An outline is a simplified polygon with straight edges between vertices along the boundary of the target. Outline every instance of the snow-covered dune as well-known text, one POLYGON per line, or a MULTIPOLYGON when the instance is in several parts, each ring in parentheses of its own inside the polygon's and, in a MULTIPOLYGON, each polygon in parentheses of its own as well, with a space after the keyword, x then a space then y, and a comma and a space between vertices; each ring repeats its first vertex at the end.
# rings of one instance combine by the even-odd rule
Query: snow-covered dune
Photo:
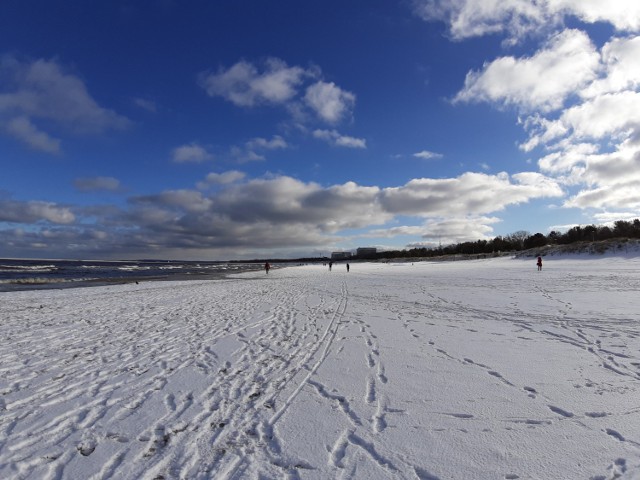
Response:
POLYGON ((230 280, 158 282, 77 289, 0 293, 0 478, 69 479, 341 478, 474 479, 583 479, 638 478, 640 468, 640 258, 548 259, 539 273, 533 260, 499 259, 444 263, 367 264, 335 265, 332 272, 318 265, 239 275, 230 280))

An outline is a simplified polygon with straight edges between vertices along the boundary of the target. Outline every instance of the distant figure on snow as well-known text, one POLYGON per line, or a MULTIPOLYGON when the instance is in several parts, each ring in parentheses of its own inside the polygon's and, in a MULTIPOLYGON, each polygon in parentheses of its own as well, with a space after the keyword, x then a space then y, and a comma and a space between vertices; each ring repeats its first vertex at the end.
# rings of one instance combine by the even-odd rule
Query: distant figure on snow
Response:
POLYGON ((329 262, 329 271, 333 270, 332 269, 332 262, 329 262))
POLYGON ((347 262, 346 267, 348 273, 350 269, 350 266, 347 262))
POLYGON ((541 271, 542 269, 542 259, 539 255, 537 258, 537 263, 538 271, 541 271))
POLYGON ((270 264, 267 262, 266 262, 264 267, 266 272, 266 274, 268 274, 270 269, 270 264))

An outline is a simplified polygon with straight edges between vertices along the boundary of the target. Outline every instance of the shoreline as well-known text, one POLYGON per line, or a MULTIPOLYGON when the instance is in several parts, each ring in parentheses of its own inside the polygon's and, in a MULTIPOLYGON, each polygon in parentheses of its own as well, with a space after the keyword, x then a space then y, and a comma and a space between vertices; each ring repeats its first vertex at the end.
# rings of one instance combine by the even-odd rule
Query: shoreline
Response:
MULTIPOLYGON (((114 276, 106 276, 102 278, 68 278, 52 276, 48 278, 40 276, 0 280, 0 293, 19 291, 34 291, 63 290, 77 288, 88 288, 100 286, 149 282, 211 280, 222 279, 238 273, 260 271, 261 267, 256 266, 255 268, 247 268, 240 270, 212 270, 205 273, 189 273, 183 272, 167 274, 114 276)), ((273 267, 277 269, 282 267, 273 267)))

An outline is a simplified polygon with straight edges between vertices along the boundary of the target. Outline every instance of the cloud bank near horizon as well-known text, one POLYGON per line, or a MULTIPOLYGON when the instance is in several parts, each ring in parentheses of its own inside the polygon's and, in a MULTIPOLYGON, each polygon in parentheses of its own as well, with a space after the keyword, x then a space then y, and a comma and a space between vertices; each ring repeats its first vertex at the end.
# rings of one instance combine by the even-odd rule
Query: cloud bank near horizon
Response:
MULTIPOLYGON (((234 248, 252 252, 262 249, 275 249, 282 252, 311 248, 327 249, 342 238, 343 232, 388 224, 400 216, 421 218, 425 225, 413 230, 425 238, 437 236, 441 241, 453 241, 482 233, 483 237, 492 230, 489 226, 497 220, 484 215, 533 199, 557 197, 563 194, 557 183, 533 171, 510 176, 505 173, 494 175, 467 173, 452 179, 415 179, 400 187, 386 188, 359 185, 353 182, 326 187, 285 176, 245 180, 242 172, 230 171, 220 174, 212 173, 198 183, 199 188, 214 184, 219 188, 211 192, 195 189, 170 190, 151 195, 129 197, 127 208, 104 207, 82 208, 0 198, 0 222, 15 223, 17 227, 0 232, 0 239, 10 248, 18 249, 22 245, 43 246, 68 255, 97 253, 108 243, 114 258, 129 252, 155 251, 160 255, 175 249, 203 252, 212 248, 227 252, 234 248), (442 228, 447 222, 440 222, 435 230, 432 219, 458 216, 463 211, 474 222, 467 222, 466 232, 459 221, 454 235, 447 235, 442 228), (84 247, 80 242, 66 243, 73 236, 84 239, 84 247), (33 223, 44 224, 38 231, 25 227, 33 223)), ((105 187, 104 180, 86 180, 80 185, 105 187)), ((367 239, 371 234, 354 234, 367 239)), ((401 228, 389 232, 405 233, 401 228)), ((119 185, 111 179, 107 185, 119 185)))

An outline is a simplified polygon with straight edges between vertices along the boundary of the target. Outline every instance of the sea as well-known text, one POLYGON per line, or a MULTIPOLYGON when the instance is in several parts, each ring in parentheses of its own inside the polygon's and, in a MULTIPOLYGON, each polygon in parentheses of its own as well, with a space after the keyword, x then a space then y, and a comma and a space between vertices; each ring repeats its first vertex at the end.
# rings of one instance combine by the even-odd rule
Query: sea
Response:
POLYGON ((46 260, 16 259, 0 259, 0 292, 54 288, 82 287, 120 283, 167 280, 213 279, 222 278, 228 274, 261 269, 261 264, 253 263, 145 260, 127 261, 46 260))

